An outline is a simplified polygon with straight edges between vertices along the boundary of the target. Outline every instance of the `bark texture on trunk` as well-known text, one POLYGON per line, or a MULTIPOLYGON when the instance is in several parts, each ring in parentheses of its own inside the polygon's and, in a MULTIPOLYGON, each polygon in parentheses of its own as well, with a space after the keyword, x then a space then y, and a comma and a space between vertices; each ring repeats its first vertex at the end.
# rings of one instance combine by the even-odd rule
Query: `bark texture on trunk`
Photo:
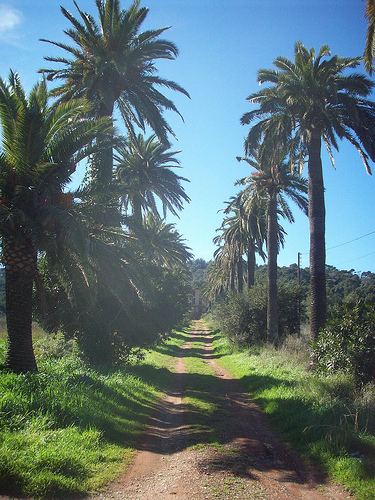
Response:
POLYGON ((276 343, 278 339, 278 316, 277 293, 277 256, 278 252, 277 233, 277 204, 276 193, 271 193, 270 195, 267 219, 267 258, 268 296, 267 319, 267 340, 272 343, 276 343))
POLYGON ((248 289, 249 289, 254 285, 255 279, 255 262, 256 264, 255 246, 253 241, 250 237, 248 241, 247 262, 247 281, 248 289))
MULTIPOLYGON (((107 145, 101 150, 95 153, 92 164, 92 177, 100 186, 107 187, 112 183, 113 171, 113 148, 111 144, 107 145)), ((112 118, 114 107, 114 102, 107 102, 105 105, 103 101, 98 112, 99 118, 112 118)), ((107 142, 108 138, 107 134, 99 133, 97 135, 97 143, 107 142)))
POLYGON ((235 264, 232 262, 230 265, 230 291, 234 293, 235 291, 235 264))
POLYGON ((243 264, 242 257, 240 249, 240 244, 238 244, 238 248, 237 265, 237 275, 238 285, 238 293, 242 293, 243 289, 243 264))
POLYGON ((324 326, 326 317, 326 271, 325 234, 325 212, 324 187, 321 154, 321 137, 320 132, 316 131, 311 134, 308 150, 309 155, 308 166, 308 187, 309 209, 310 245, 310 268, 311 290, 311 331, 310 335, 311 341, 315 341, 318 335, 319 329, 324 326))
POLYGON ((33 283, 36 267, 36 252, 31 241, 26 239, 21 243, 17 242, 15 238, 11 237, 3 237, 3 262, 5 266, 5 277, 7 336, 7 350, 5 362, 5 366, 12 371, 18 373, 33 372, 37 371, 37 367, 32 342, 32 297, 33 283))

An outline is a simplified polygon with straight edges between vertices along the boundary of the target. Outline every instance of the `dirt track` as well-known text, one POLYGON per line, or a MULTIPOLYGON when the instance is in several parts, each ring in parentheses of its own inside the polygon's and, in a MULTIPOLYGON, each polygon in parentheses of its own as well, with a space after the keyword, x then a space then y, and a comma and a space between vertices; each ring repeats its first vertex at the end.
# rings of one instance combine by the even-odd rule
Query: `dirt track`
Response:
POLYGON ((190 341, 183 346, 176 359, 176 372, 173 386, 159 406, 144 436, 132 467, 112 484, 105 492, 91 496, 90 500, 122 499, 139 500, 175 498, 183 500, 230 499, 308 499, 312 500, 325 499, 337 500, 351 498, 348 494, 334 485, 327 483, 324 477, 302 463, 297 454, 287 449, 271 432, 262 412, 242 389, 236 380, 231 379, 226 371, 218 365, 212 354, 212 340, 203 323, 197 321, 190 341), (200 443, 210 442, 210 429, 202 425, 198 432, 196 422, 204 418, 185 404, 184 396, 189 376, 186 372, 184 359, 187 355, 200 357, 212 366, 215 372, 214 391, 210 395, 218 408, 216 428, 220 430, 220 447, 207 446, 191 447, 200 443), (193 341, 203 340, 204 344, 199 352, 191 348, 193 341))

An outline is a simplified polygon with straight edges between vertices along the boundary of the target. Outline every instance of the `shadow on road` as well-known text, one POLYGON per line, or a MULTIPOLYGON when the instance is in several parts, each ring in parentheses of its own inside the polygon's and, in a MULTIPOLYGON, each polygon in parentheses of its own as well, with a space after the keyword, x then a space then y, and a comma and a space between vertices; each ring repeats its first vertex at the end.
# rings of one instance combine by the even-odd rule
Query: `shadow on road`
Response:
MULTIPOLYGON (((304 484, 308 481, 309 473, 296 454, 291 452, 271 433, 263 413, 243 389, 239 380, 231 379, 225 371, 217 365, 212 354, 211 337, 202 329, 196 329, 187 343, 175 355, 180 362, 176 365, 181 368, 173 376, 173 383, 168 391, 165 399, 159 403, 152 418, 147 432, 138 449, 160 454, 169 455, 193 446, 202 446, 212 443, 218 450, 214 459, 203 460, 199 463, 203 471, 219 471, 224 470, 236 476, 254 479, 254 471, 278 471, 282 481, 304 484), (184 372, 184 358, 193 357, 201 359, 213 366, 217 374, 211 375, 184 372), (204 343, 203 347, 196 347, 197 342, 204 343), (191 398, 195 399, 194 404, 190 404, 191 398), (229 452, 226 445, 231 447, 229 452)), ((271 377, 260 382, 274 387, 284 382, 271 377)), ((319 477, 319 484, 324 484, 325 478, 319 477)), ((241 382, 249 384, 247 378, 241 382)))

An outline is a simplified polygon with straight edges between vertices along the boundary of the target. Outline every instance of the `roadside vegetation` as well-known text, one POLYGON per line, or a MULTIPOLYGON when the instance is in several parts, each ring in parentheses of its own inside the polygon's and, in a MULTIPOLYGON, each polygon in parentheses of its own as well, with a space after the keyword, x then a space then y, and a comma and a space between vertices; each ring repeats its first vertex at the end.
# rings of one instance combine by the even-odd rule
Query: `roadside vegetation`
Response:
MULTIPOLYGON (((125 368, 90 367, 81 360, 75 342, 65 342, 62 336, 48 336, 34 325, 36 359, 40 368, 39 373, 19 374, 0 371, 0 443, 0 492, 4 494, 30 496, 41 498, 89 492, 104 486, 131 462, 137 442, 160 397, 172 385, 176 352, 189 338, 189 330, 175 331, 170 338, 146 353, 144 359, 130 360, 125 368)), ((264 410, 272 426, 290 446, 300 452, 305 459, 320 466, 333 479, 344 485, 359 499, 372 500, 375 484, 375 388, 373 383, 359 385, 350 373, 324 373, 308 370, 307 332, 302 331, 301 336, 289 335, 277 349, 271 345, 241 347, 213 328, 214 355, 219 364, 233 374, 264 410)), ((217 412, 220 403, 215 397, 215 379, 212 368, 204 362, 202 354, 203 336, 196 336, 189 352, 184 358, 187 371, 185 399, 189 413, 189 445, 197 447, 209 445, 220 446, 225 423, 217 412)), ((3 333, 0 344, 0 363, 5 357, 5 341, 3 333)))
POLYGON ((283 441, 300 453, 304 459, 318 466, 328 474, 329 478, 343 484, 357 499, 366 500, 374 499, 375 482, 375 386, 373 382, 363 385, 357 383, 354 375, 350 371, 322 372, 309 370, 308 333, 306 329, 301 336, 293 335, 286 337, 282 344, 277 348, 269 344, 249 348, 241 347, 216 329, 214 337, 214 353, 218 358, 218 362, 240 381, 245 390, 250 393, 265 412, 274 430, 278 431, 283 441))
MULTIPOLYGON (((321 149, 324 142, 331 159, 341 139, 347 139, 359 152, 368 174, 375 159, 375 102, 370 100, 375 84, 368 76, 352 71, 360 65, 361 58, 332 57, 328 46, 309 50, 299 41, 295 43, 294 60, 276 57, 274 69, 260 69, 257 82, 269 84, 247 98, 249 104, 258 106, 242 114, 241 123, 248 126, 242 159, 250 165, 248 175, 236 183, 244 188, 226 204, 213 262, 206 268, 201 258, 192 265, 193 254, 175 227, 166 221, 167 214, 177 215, 190 200, 183 185, 188 179, 174 173, 180 166, 179 151, 172 149, 173 130, 166 120, 165 111, 182 116, 170 98, 169 91, 189 97, 185 88, 157 73, 159 62, 178 58, 178 46, 161 37, 169 28, 143 29, 149 10, 135 0, 123 9, 118 0, 97 0, 95 14, 84 13, 75 1, 75 15, 60 7, 71 28, 64 31, 69 43, 43 39, 57 54, 45 58, 48 67, 38 70, 43 76, 27 95, 18 74, 10 70, 8 79, 0 78, 0 241, 1 247, 0 312, 7 317, 0 334, 0 492, 37 497, 83 493, 104 485, 130 460, 136 442, 156 402, 171 382, 174 352, 187 338, 181 330, 188 317, 192 286, 200 285, 206 302, 213 303, 211 319, 220 332, 214 345, 224 364, 255 397, 286 440, 363 499, 374 498, 375 420, 375 276, 371 273, 339 272, 325 263, 325 209, 321 149), (277 256, 287 236, 280 222, 295 220, 286 199, 291 200, 310 217, 310 270, 277 269, 277 256), (85 175, 76 191, 69 190, 71 178, 81 160, 87 162, 85 175), (301 331, 301 322, 310 323, 310 343, 301 331), (256 266, 256 254, 268 263, 266 267, 256 266), (114 116, 119 113, 118 129, 114 127, 114 116), (301 177, 306 164, 308 181, 301 177), (58 83, 50 91, 46 82, 58 83)), ((217 440, 212 372, 198 355, 185 359, 189 374, 186 397, 201 419, 195 423, 208 431, 206 442, 217 440)), ((364 69, 373 73, 375 2, 366 1, 369 28, 364 69)), ((193 349, 200 350, 202 338, 193 349)))
MULTIPOLYGON (((136 443, 161 394, 170 384, 174 364, 173 355, 185 337, 175 337, 153 351, 147 352, 144 360, 132 363, 121 369, 101 367, 91 368, 80 359, 75 342, 66 342, 62 336, 48 336, 34 325, 36 359, 40 368, 40 373, 16 374, 4 371, 0 371, 0 492, 4 494, 42 498, 82 493, 94 490, 109 482, 131 461, 136 443)), ((3 330, 0 341, 0 364, 4 359, 6 347, 3 330)))

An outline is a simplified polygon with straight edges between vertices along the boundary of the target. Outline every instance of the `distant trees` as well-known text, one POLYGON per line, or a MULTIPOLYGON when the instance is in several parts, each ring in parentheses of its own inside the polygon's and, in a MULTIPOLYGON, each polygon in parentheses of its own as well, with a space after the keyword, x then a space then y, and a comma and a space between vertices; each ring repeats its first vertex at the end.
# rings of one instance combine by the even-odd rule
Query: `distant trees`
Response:
POLYGON ((191 261, 189 265, 189 270, 191 274, 192 278, 191 284, 192 288, 197 287, 202 287, 206 283, 207 279, 207 274, 210 263, 201 258, 198 258, 191 261))

